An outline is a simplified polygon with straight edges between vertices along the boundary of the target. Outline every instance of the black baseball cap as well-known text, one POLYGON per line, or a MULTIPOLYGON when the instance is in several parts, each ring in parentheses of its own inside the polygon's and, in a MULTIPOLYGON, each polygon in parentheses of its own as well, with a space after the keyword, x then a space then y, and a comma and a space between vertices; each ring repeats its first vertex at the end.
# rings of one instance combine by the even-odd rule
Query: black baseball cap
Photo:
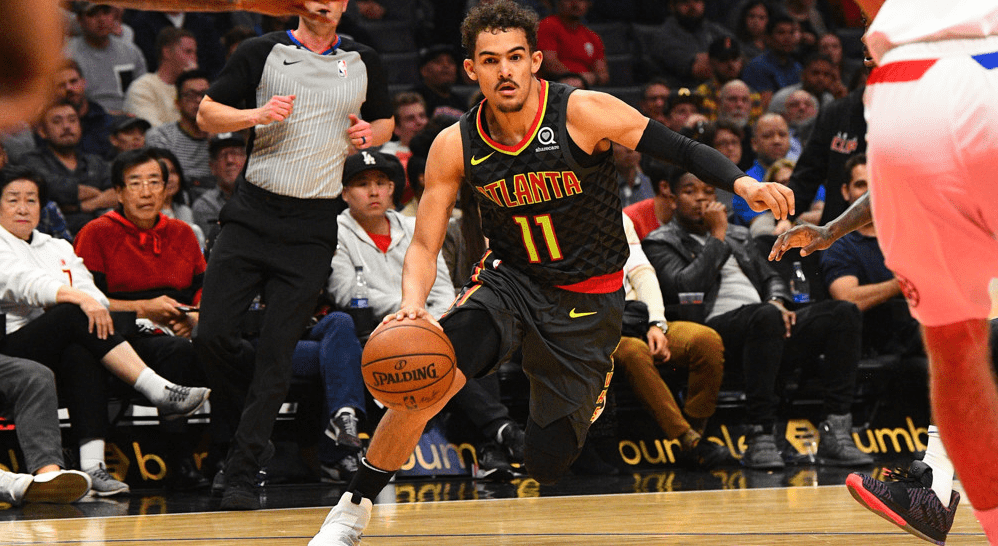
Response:
POLYGON ((395 185, 397 189, 405 185, 404 174, 401 163, 394 155, 371 150, 363 150, 349 156, 345 160, 342 179, 345 186, 356 176, 368 170, 378 170, 384 173, 395 185))
POLYGON ((117 115, 112 117, 112 123, 110 129, 112 134, 117 134, 121 132, 129 130, 136 127, 140 128, 144 132, 148 130, 152 125, 146 120, 142 118, 130 115, 117 115))
POLYGON ((218 133, 211 136, 208 143, 210 157, 214 159, 221 149, 229 147, 245 147, 246 142, 241 133, 235 132, 228 132, 224 133, 218 133))
POLYGON ((444 54, 450 55, 454 62, 458 64, 459 60, 454 50, 454 48, 446 44, 437 44, 421 49, 419 52, 419 68, 421 68, 438 57, 439 55, 444 54))
POLYGON ((77 1, 72 4, 73 11, 80 15, 87 15, 98 8, 104 8, 111 9, 113 6, 96 2, 81 1, 77 1))
POLYGON ((724 61, 735 59, 741 55, 739 42, 734 38, 727 36, 723 36, 712 41, 708 48, 708 56, 713 59, 724 61))
POLYGON ((688 88, 685 87, 670 91, 666 112, 670 111, 677 105, 686 103, 695 105, 694 106, 699 110, 702 104, 702 97, 688 88))

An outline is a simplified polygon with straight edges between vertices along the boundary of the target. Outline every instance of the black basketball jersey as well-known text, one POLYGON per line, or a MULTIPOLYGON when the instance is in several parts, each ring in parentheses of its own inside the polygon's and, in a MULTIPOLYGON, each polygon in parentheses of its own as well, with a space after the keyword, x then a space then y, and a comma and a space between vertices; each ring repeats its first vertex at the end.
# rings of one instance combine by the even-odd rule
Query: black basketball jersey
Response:
POLYGON ((621 272, 629 251, 622 225, 621 205, 611 151, 589 155, 571 141, 566 127, 567 105, 572 87, 540 80, 540 109, 527 135, 518 145, 507 146, 490 139, 483 109, 484 101, 463 115, 460 121, 466 177, 476 194, 480 205, 483 229, 495 257, 544 286, 570 285, 593 278, 621 272))

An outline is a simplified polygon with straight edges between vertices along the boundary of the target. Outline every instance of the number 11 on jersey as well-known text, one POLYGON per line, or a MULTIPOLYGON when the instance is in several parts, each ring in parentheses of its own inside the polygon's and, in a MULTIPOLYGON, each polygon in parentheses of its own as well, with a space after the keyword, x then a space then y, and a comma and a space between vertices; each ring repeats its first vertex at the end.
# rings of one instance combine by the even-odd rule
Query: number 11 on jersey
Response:
MULTIPOLYGON (((533 223, 541 228, 543 236, 551 261, 557 261, 563 259, 563 256, 555 234, 550 214, 532 217, 533 223)), ((512 216, 513 220, 520 226, 525 249, 527 251, 530 263, 539 263, 541 260, 531 227, 531 223, 530 218, 523 216, 512 216)))

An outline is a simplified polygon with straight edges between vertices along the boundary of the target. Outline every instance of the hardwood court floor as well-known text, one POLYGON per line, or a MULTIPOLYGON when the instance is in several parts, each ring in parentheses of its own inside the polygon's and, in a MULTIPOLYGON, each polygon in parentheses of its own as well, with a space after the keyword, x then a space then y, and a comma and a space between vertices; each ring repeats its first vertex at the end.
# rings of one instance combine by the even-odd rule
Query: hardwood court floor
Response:
MULTIPOLYGON (((898 529, 859 506, 841 485, 832 486, 551 497, 388 504, 376 505, 363 546, 407 546, 650 545, 902 545, 923 546, 928 544, 898 529)), ((276 509, 242 513, 227 512, 9 521, 0 523, 0 544, 31 544, 146 546, 151 544, 180 545, 305 545, 320 525, 329 508, 276 509)), ((947 546, 987 544, 968 504, 961 503, 947 546)))

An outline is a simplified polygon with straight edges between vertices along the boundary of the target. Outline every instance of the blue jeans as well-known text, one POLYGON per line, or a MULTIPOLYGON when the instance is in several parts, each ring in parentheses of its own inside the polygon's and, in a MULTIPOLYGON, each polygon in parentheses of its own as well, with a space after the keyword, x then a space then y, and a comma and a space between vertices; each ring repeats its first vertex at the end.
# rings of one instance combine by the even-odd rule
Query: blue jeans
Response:
MULTIPOLYGON (((351 407, 355 409, 359 418, 363 418, 365 406, 365 388, 361 371, 361 359, 362 347, 356 335, 353 321, 346 313, 332 312, 322 318, 318 324, 312 328, 307 337, 296 344, 292 359, 292 372, 295 377, 320 378, 324 386, 326 415, 330 417, 342 407, 351 407)), ((332 463, 340 459, 346 452, 341 452, 323 433, 319 443, 319 457, 322 462, 332 463)))

